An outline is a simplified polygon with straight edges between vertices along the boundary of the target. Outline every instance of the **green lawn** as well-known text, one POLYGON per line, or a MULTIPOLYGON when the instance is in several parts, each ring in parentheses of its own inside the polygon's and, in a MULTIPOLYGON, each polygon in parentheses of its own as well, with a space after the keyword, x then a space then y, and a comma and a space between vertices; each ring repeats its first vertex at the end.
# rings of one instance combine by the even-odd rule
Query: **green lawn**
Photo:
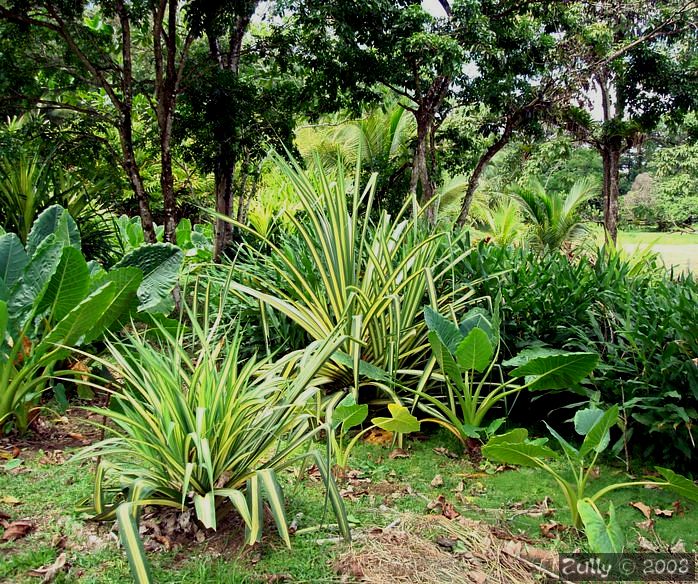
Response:
MULTIPOLYGON (((433 449, 444 448, 453 453, 460 451, 449 435, 439 433, 424 441, 410 441, 406 445, 410 458, 389 459, 389 447, 360 444, 354 452, 351 465, 360 472, 360 478, 349 486, 346 502, 356 535, 368 532, 371 527, 388 525, 404 512, 422 516, 431 512, 426 505, 442 495, 466 516, 496 524, 514 534, 525 534, 539 547, 570 551, 586 543, 575 530, 563 530, 555 540, 541 537, 540 523, 566 523, 569 518, 562 497, 550 477, 532 469, 509 469, 497 471, 490 463, 476 465, 460 457, 455 460, 433 449), (554 511, 547 517, 531 516, 547 496, 554 511), (444 484, 432 487, 435 475, 441 475, 444 484)), ((43 451, 24 450, 21 455, 26 462, 14 470, 0 470, 0 512, 10 517, 6 520, 30 519, 37 527, 30 535, 15 542, 0 542, 0 582, 18 583, 38 581, 27 572, 53 562, 61 551, 65 551, 70 569, 60 573, 54 582, 113 583, 129 581, 127 564, 109 524, 89 523, 75 511, 75 504, 91 494, 93 465, 50 460, 43 451)), ((241 533, 229 529, 223 533, 209 534, 202 544, 189 539, 178 550, 149 552, 157 583, 254 582, 332 582, 340 580, 332 567, 332 559, 349 548, 346 544, 319 544, 316 540, 337 535, 331 530, 318 529, 293 537, 293 550, 287 551, 269 528, 259 549, 252 550, 240 544, 241 533)), ((637 549, 639 536, 668 546, 682 539, 688 549, 698 549, 698 505, 682 502, 671 518, 655 517, 654 532, 637 526, 645 517, 628 503, 639 500, 653 509, 675 510, 676 496, 657 490, 635 488, 617 492, 610 498, 616 506, 620 522, 625 528, 629 549, 637 549)), ((301 529, 320 525, 325 502, 318 483, 308 478, 298 482, 290 472, 284 479, 290 518, 302 511, 301 529)), ((615 464, 602 464, 593 488, 626 478, 623 469, 615 464)), ((600 505, 606 510, 609 500, 600 505)))

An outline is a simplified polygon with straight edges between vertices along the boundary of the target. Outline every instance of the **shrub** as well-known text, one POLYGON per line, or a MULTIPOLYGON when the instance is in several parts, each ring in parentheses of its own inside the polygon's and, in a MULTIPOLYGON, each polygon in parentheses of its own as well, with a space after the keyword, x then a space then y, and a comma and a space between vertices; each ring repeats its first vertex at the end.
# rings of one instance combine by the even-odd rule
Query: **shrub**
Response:
POLYGON ((70 354, 70 347, 84 346, 101 337, 105 331, 124 323, 127 318, 167 310, 170 292, 175 284, 181 260, 180 249, 170 245, 146 246, 135 250, 108 272, 92 262, 87 263, 80 250, 80 237, 73 218, 60 206, 52 206, 39 216, 28 235, 26 248, 15 234, 6 234, 0 237, 0 428, 12 419, 21 431, 27 427, 29 409, 46 388, 56 364, 70 354))
POLYGON ((109 358, 94 358, 113 373, 116 384, 96 377, 90 384, 111 393, 110 408, 89 408, 105 417, 111 424, 106 439, 82 451, 77 460, 96 455, 103 457, 103 465, 98 473, 93 504, 97 519, 120 518, 122 539, 133 563, 140 564, 137 541, 128 539, 130 518, 145 504, 194 509, 196 518, 207 528, 215 528, 220 507, 231 504, 244 520, 248 544, 261 540, 265 502, 285 543, 290 545, 283 493, 275 473, 311 455, 325 477, 342 534, 349 535, 341 498, 329 474, 329 465, 318 454, 302 449, 326 426, 311 428, 305 409, 307 401, 319 390, 310 383, 317 371, 344 339, 340 334, 331 334, 326 341, 312 344, 299 360, 274 362, 252 358, 243 363, 238 356, 243 339, 238 328, 230 340, 217 329, 223 321, 220 311, 213 327, 199 324, 200 314, 185 307, 191 330, 181 323, 173 334, 161 326, 158 345, 136 332, 129 333, 123 342, 107 342, 109 358))

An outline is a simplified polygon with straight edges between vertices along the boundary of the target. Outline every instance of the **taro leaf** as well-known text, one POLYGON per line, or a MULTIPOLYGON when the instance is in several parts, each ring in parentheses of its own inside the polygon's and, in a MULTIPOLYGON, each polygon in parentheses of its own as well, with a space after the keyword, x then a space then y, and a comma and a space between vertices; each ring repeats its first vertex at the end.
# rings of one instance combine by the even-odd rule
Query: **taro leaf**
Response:
POLYGON ((40 301, 46 290, 51 279, 59 264, 62 253, 63 245, 55 240, 55 236, 51 235, 43 240, 25 267, 21 278, 12 289, 8 302, 11 328, 22 329, 33 313, 36 305, 40 301))
POLYGON ((396 403, 389 403, 388 408, 392 417, 377 417, 372 419, 373 424, 386 431, 397 433, 409 433, 419 431, 420 427, 420 422, 409 411, 406 407, 396 403))
POLYGON ((342 424, 342 432, 360 424, 365 420, 368 414, 368 404, 357 404, 353 394, 347 394, 340 402, 334 410, 332 417, 332 426, 335 428, 342 424))
POLYGON ((502 365, 506 367, 518 367, 523 365, 536 358, 540 357, 556 355, 567 354, 567 351, 541 346, 536 346, 524 349, 515 356, 502 362, 502 365))
POLYGON ((455 385, 461 392, 465 393, 467 389, 463 380, 461 371, 452 354, 442 342, 435 331, 428 332, 428 339, 432 348, 432 351, 447 380, 455 385))
POLYGON ((462 369, 471 370, 482 372, 489 366, 494 353, 494 349, 486 332, 480 328, 473 328, 463 340, 458 345, 456 352, 456 356, 458 364, 462 369))
POLYGON ((43 241, 49 236, 53 234, 58 242, 65 246, 71 246, 79 250, 81 249, 81 241, 79 231, 75 222, 67 211, 59 205, 52 205, 43 211, 35 221, 27 238, 27 242, 26 249, 29 256, 33 255, 43 241))
POLYGON ((579 451, 570 444, 557 432, 549 425, 545 422, 544 422, 552 435, 557 441, 564 452, 569 459, 574 462, 578 462, 579 456, 579 451))
POLYGON ((488 445, 492 445, 500 443, 507 443, 511 444, 520 443, 524 443, 528 437, 528 431, 524 428, 516 428, 504 434, 491 437, 488 442, 488 445))
POLYGON ((50 280, 47 288, 36 311, 40 313, 48 309, 47 316, 48 322, 52 324, 60 320, 87 295, 89 280, 89 272, 87 264, 81 252, 73 247, 68 246, 63 248, 59 265, 50 280))
POLYGON ((178 246, 183 248, 187 248, 191 247, 192 243, 191 239, 192 231, 192 226, 191 221, 187 218, 181 219, 176 227, 176 239, 178 246))
POLYGON ((531 467, 540 466, 542 459, 549 458, 554 458, 558 456, 553 450, 543 444, 526 440, 525 441, 526 431, 522 429, 517 429, 503 435, 492 437, 485 446, 482 447, 481 452, 487 458, 508 464, 512 464, 531 467), (512 439, 516 439, 516 442, 504 442, 507 438, 512 439), (522 436, 525 438, 521 441, 522 436))
POLYGON ((494 344, 496 340, 496 333, 493 322, 493 317, 487 311, 480 307, 476 307, 467 312, 461 321, 459 328, 460 331, 463 336, 467 336, 473 329, 478 328, 486 333, 490 342, 494 344))
POLYGON ((593 553, 621 553, 624 545, 624 536, 623 531, 616 518, 614 506, 612 502, 609 503, 609 518, 606 524, 602 515, 593 503, 591 499, 587 498, 577 502, 577 509, 584 525, 584 529, 590 548, 593 553))
POLYGON ((558 389, 569 389, 581 381, 596 367, 598 360, 598 354, 589 352, 579 352, 537 357, 518 367, 511 372, 512 377, 522 377, 533 378, 529 388, 533 390, 558 389))
POLYGON ((114 325, 124 323, 130 312, 135 311, 138 305, 137 291, 142 281, 142 273, 139 269, 132 267, 128 268, 115 268, 98 276, 92 281, 101 285, 107 282, 114 282, 116 286, 116 293, 101 315, 90 332, 86 335, 85 343, 89 343, 101 336, 105 331, 114 325))
POLYGON ((54 349, 58 345, 64 345, 69 347, 81 345, 100 318, 108 308, 112 299, 117 292, 114 282, 108 282, 88 296, 73 308, 42 340, 34 349, 34 357, 39 358, 45 353, 54 349))
POLYGON ((604 411, 595 407, 591 407, 576 411, 574 418, 574 424, 576 432, 582 436, 586 436, 599 419, 603 416, 604 411))
POLYGON ((591 428, 588 432, 579 450, 580 457, 583 457, 593 450, 597 453, 603 452, 608 446, 610 439, 610 429, 617 423, 619 411, 618 405, 614 405, 605 412, 603 414, 591 428))
POLYGON ((170 294, 177 282, 179 271, 183 257, 182 251, 177 247, 167 243, 142 245, 125 256, 115 267, 139 267, 143 273, 143 279, 138 290, 138 296, 140 300, 138 311, 144 311, 165 312, 164 308, 170 300, 170 294))
POLYGON ((448 350, 452 354, 454 354, 459 343, 463 337, 463 335, 457 326, 452 322, 444 317, 429 306, 424 306, 424 316, 425 322, 429 330, 434 332, 440 341, 448 350))
POLYGON ((656 469, 669 484, 663 487, 674 492, 685 498, 698 503, 698 488, 693 481, 666 468, 660 467, 656 467, 656 469))
POLYGON ((11 233, 0 237, 0 279, 8 289, 11 288, 21 275, 29 259, 19 238, 15 234, 11 233))

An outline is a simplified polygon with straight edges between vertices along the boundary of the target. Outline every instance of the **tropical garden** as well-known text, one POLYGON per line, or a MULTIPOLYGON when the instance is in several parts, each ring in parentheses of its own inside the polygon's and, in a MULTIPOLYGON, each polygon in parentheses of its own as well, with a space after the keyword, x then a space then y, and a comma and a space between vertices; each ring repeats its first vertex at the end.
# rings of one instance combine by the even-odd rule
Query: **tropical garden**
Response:
POLYGON ((215 0, 0 0, 0 582, 563 582, 558 554, 641 552, 694 560, 698 545, 698 281, 698 4, 691 0, 618 2, 477 0, 215 0))

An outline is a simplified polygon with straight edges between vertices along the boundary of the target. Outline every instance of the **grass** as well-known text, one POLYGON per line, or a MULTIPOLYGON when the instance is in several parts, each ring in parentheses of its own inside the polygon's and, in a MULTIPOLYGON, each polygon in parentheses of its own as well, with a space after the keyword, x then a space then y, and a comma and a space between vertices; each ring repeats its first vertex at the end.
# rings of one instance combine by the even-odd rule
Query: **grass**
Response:
MULTIPOLYGON (((361 473, 346 501, 356 532, 390 524, 400 513, 428 514, 427 503, 442 495, 466 516, 500 525, 515 534, 522 533, 544 547, 570 551, 585 544, 574 530, 564 530, 558 539, 542 539, 540 523, 569 522, 563 499, 550 478, 535 469, 498 470, 488 463, 474 464, 463 458, 452 459, 433 450, 441 447, 458 454, 458 446, 450 436, 440 432, 423 441, 407 441, 409 458, 389 459, 390 448, 361 443, 354 452, 351 465, 361 473), (531 517, 525 510, 534 508, 548 496, 555 511, 550 517, 531 517), (435 476, 440 474, 444 485, 432 487, 435 476)), ((76 514, 75 503, 89 496, 92 488, 92 465, 61 462, 41 451, 24 451, 24 464, 12 471, 0 470, 0 510, 14 519, 30 519, 38 525, 32 534, 15 542, 0 543, 0 582, 14 583, 37 582, 28 571, 53 562, 63 548, 67 554, 70 571, 59 574, 55 581, 103 584, 129 581, 128 567, 109 524, 93 524, 76 514), (14 498, 18 504, 7 503, 14 498)), ((282 577, 294 582, 333 582, 339 579, 331 567, 332 558, 348 548, 345 544, 320 545, 316 540, 337 534, 319 529, 294 537, 290 553, 271 531, 259 549, 241 548, 239 534, 218 535, 199 544, 194 542, 175 551, 149 553, 157 583, 246 582, 275 581, 282 577)), ((619 521, 626 529, 629 550, 638 547, 638 534, 652 541, 658 539, 669 545, 682 538, 688 549, 698 549, 698 510, 695 505, 683 503, 684 515, 656 519, 654 533, 635 526, 645 518, 628 503, 640 500, 652 508, 671 509, 676 497, 661 491, 636 488, 617 492, 611 498, 617 509, 619 521)), ((324 500, 318 483, 307 478, 299 483, 290 472, 283 480, 290 503, 289 517, 302 512, 301 529, 320 525, 324 500)), ((603 464, 592 488, 623 479, 624 471, 612 464, 603 464)))

